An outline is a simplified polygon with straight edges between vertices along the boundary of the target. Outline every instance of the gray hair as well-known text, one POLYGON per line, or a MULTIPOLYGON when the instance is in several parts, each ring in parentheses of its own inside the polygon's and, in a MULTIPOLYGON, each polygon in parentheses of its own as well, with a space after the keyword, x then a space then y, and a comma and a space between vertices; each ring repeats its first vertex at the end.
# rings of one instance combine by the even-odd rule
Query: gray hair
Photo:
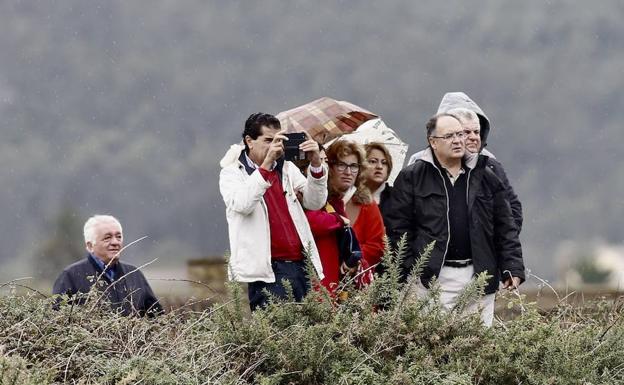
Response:
POLYGON ((123 234, 122 227, 118 219, 110 215, 94 215, 88 219, 85 223, 83 233, 84 231, 84 236, 85 244, 89 242, 95 245, 96 241, 95 229, 96 225, 102 222, 116 222, 119 226, 123 234))
POLYGON ((455 116, 459 119, 461 123, 467 122, 471 122, 475 121, 479 124, 479 119, 477 114, 473 111, 469 109, 462 107, 457 107, 459 108, 454 108, 448 111, 447 112, 447 113, 455 116))

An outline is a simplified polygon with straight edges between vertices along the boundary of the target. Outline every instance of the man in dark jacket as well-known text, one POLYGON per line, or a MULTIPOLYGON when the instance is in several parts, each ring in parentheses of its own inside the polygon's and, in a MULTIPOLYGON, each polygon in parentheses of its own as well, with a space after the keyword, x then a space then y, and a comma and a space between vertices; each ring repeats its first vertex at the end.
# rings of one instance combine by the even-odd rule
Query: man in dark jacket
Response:
POLYGON ((162 313, 162 308, 142 272, 133 266, 119 261, 119 257, 123 247, 123 235, 121 225, 117 219, 108 215, 95 215, 87 220, 84 227, 84 238, 88 254, 86 258, 65 268, 54 283, 53 294, 67 294, 78 303, 84 303, 84 294, 89 292, 94 284, 107 296, 114 310, 126 315, 134 314, 143 315, 156 315, 162 313))
POLYGON ((485 288, 485 296, 471 307, 475 310, 481 308, 481 317, 485 325, 492 325, 494 305, 494 294, 502 281, 505 287, 517 287, 524 279, 524 267, 518 233, 503 183, 488 165, 489 158, 482 155, 468 159, 464 158, 465 147, 464 130, 460 122, 455 116, 443 113, 435 116, 427 124, 427 134, 430 145, 415 162, 402 170, 395 182, 388 215, 389 232, 392 243, 396 242, 406 233, 408 245, 403 262, 403 272, 405 278, 427 245, 435 241, 433 250, 420 278, 421 284, 416 290, 418 295, 426 294, 432 277, 437 276, 441 289, 441 302, 449 310, 455 305, 459 294, 471 281, 476 273, 486 272, 491 276, 485 288))
MULTIPOLYGON (((482 154, 490 158, 488 166, 498 177, 503 183, 505 187, 507 198, 510 203, 515 222, 519 232, 521 231, 523 220, 522 206, 520 201, 509 181, 502 165, 490 151, 486 149, 488 137, 491 130, 491 124, 488 117, 478 105, 463 92, 448 92, 443 97, 438 108, 437 114, 444 113, 448 113, 458 117, 464 129, 466 149, 466 157, 469 158, 482 154)), ((422 152, 413 155, 407 164, 412 164, 415 160, 419 158, 422 152)))

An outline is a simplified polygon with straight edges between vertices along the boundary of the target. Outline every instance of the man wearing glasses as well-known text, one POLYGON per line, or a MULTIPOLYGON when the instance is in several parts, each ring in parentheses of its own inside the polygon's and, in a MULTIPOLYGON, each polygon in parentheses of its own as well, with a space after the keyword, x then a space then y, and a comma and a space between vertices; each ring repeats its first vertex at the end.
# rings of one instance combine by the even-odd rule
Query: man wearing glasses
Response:
MULTIPOLYGON (((491 125, 489 119, 480 107, 469 96, 462 92, 448 92, 443 97, 438 108, 437 113, 449 113, 459 118, 465 133, 465 142, 466 152, 465 156, 469 162, 473 159, 476 161, 477 155, 481 154, 490 158, 488 165, 501 180, 505 185, 507 197, 510 203, 515 222, 519 232, 521 231, 523 220, 522 206, 520 201, 509 181, 502 165, 491 152, 486 149, 488 137, 491 129, 491 125)), ((408 162, 408 166, 421 156, 423 152, 422 151, 413 155, 408 162)))
POLYGON ((458 118, 448 113, 443 113, 432 117, 426 125, 429 146, 414 163, 403 169, 397 178, 389 205, 388 220, 390 240, 395 243, 406 233, 408 243, 403 262, 403 273, 405 279, 427 245, 434 242, 433 250, 422 272, 419 285, 415 289, 417 295, 424 296, 428 292, 431 279, 436 276, 441 289, 440 298, 442 304, 448 311, 456 305, 459 295, 478 273, 487 272, 490 277, 485 288, 485 295, 478 301, 469 305, 468 311, 479 311, 484 324, 490 326, 493 320, 494 296, 500 282, 515 288, 524 278, 524 267, 518 233, 505 192, 505 186, 487 165, 489 158, 481 155, 471 162, 465 160, 465 132, 458 118))

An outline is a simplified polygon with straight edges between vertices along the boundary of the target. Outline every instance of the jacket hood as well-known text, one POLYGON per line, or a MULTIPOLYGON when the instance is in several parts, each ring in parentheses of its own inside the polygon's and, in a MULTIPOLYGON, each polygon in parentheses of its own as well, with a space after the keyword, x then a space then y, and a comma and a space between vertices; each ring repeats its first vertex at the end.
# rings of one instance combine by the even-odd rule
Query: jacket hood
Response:
POLYGON ((228 166, 237 162, 241 153, 245 148, 242 143, 237 143, 239 144, 234 144, 230 146, 230 147, 224 156, 220 161, 220 168, 224 168, 228 166))
MULTIPOLYGON (((427 147, 427 148, 416 153, 411 156, 409 160, 408 165, 410 165, 418 160, 422 160, 423 161, 431 164, 437 168, 437 166, 434 160, 434 156, 433 151, 431 147, 427 147)), ((467 152, 463 159, 463 163, 467 168, 472 169, 476 166, 478 159, 478 154, 470 154, 467 152)))
POLYGON ((487 144, 487 140, 490 130, 490 124, 489 119, 478 105, 463 92, 449 92, 444 95, 439 105, 437 113, 445 113, 456 108, 465 108, 474 112, 478 115, 480 123, 480 133, 482 145, 482 148, 485 148, 487 144))

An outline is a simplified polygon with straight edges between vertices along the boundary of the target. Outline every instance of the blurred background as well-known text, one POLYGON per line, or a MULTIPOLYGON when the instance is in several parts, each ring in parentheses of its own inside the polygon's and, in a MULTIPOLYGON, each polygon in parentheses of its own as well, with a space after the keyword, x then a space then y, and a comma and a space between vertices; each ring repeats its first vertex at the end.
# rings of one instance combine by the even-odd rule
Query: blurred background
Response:
POLYGON ((483 108, 493 124, 488 147, 503 164, 523 204, 525 221, 521 237, 526 264, 533 274, 562 286, 581 282, 619 287, 624 268, 624 161, 622 147, 624 136, 624 4, 617 0, 607 0, 590 4, 553 1, 458 0, 441 2, 247 1, 29 1, 0 1, 0 165, 0 210, 0 281, 29 276, 34 284, 46 289, 66 264, 83 257, 82 224, 92 213, 111 213, 123 223, 126 242, 148 235, 147 239, 129 248, 123 258, 133 264, 143 265, 159 293, 188 290, 186 282, 161 280, 189 277, 189 260, 219 261, 229 249, 224 205, 218 190, 219 161, 231 143, 239 142, 245 117, 256 111, 276 113, 324 96, 352 102, 376 113, 410 145, 410 154, 425 147, 424 126, 446 91, 464 91, 483 108))

